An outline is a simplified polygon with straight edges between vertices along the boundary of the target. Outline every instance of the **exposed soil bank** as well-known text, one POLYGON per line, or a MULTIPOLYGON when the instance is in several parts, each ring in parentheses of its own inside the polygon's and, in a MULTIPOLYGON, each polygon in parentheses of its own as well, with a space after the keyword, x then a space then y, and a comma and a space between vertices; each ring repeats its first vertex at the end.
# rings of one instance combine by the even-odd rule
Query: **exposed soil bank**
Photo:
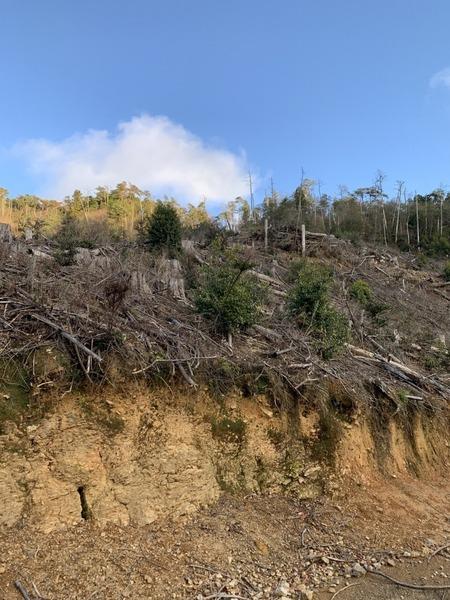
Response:
POLYGON ((217 501, 222 493, 288 493, 299 499, 313 499, 325 492, 336 492, 345 480, 364 486, 382 479, 414 474, 418 477, 446 474, 449 451, 444 424, 438 427, 436 418, 413 417, 406 429, 397 420, 388 421, 384 436, 375 436, 363 414, 350 418, 328 411, 298 408, 275 413, 263 397, 230 396, 219 403, 205 393, 173 394, 167 390, 151 391, 136 388, 126 393, 103 391, 101 396, 68 394, 37 422, 22 428, 9 424, 0 439, 0 526, 30 525, 46 533, 87 521, 103 526, 107 523, 142 526, 164 517, 178 518, 217 501))

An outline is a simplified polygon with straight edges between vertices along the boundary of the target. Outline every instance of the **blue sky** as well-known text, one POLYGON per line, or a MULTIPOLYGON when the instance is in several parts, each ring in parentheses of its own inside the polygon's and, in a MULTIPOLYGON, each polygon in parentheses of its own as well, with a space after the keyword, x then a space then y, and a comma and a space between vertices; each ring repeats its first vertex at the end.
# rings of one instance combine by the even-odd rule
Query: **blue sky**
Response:
POLYGON ((322 190, 334 195, 340 183, 352 188, 370 184, 378 168, 386 174, 389 191, 402 178, 409 190, 425 191, 450 183, 450 81, 449 0, 127 0, 1 0, 0 75, 0 183, 14 194, 30 192, 60 197, 76 186, 91 192, 97 184, 130 179, 158 195, 170 192, 187 201, 206 195, 212 205, 245 192, 247 168, 258 178, 258 198, 265 192, 271 175, 280 193, 289 194, 299 182, 301 166, 307 177, 322 180, 322 190))

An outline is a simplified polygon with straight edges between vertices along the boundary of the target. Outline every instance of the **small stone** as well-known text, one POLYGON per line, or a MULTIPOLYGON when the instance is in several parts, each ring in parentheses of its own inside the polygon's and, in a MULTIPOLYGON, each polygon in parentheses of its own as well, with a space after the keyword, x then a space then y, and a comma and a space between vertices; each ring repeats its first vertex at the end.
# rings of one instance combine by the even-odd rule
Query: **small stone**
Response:
POLYGON ((309 467, 303 472, 304 477, 309 477, 317 473, 321 470, 321 467, 318 465, 314 465, 309 467))
POLYGON ((392 558, 388 558, 386 561, 386 564, 392 567, 394 567, 396 563, 395 562, 392 558))
POLYGON ((328 565, 330 562, 329 558, 325 556, 322 556, 321 559, 324 564, 328 565))
POLYGON ((408 558, 412 557, 411 556, 411 552, 407 551, 406 550, 403 554, 403 557, 408 558))
POLYGON ((0 574, 4 574, 6 571, 6 567, 0 565, 0 574))
POLYGON ((280 598, 285 597, 289 595, 290 589, 289 583, 285 580, 281 580, 283 581, 280 581, 276 588, 274 593, 276 597, 280 598))
POLYGON ((352 568, 352 576, 355 577, 359 577, 366 574, 366 569, 359 563, 355 563, 352 568))
POLYGON ((314 595, 314 591, 310 589, 303 585, 304 586, 301 586, 299 590, 300 592, 300 599, 303 600, 312 600, 314 595))

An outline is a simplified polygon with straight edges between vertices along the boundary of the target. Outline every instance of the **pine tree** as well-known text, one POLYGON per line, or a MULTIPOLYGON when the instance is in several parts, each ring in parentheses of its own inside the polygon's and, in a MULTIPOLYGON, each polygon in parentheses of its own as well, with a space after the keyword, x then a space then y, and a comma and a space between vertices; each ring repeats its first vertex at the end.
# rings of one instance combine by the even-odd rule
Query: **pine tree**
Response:
POLYGON ((158 202, 154 211, 149 220, 147 232, 147 243, 152 250, 161 251, 166 253, 171 257, 176 256, 181 249, 181 224, 180 219, 174 207, 168 203, 158 202))

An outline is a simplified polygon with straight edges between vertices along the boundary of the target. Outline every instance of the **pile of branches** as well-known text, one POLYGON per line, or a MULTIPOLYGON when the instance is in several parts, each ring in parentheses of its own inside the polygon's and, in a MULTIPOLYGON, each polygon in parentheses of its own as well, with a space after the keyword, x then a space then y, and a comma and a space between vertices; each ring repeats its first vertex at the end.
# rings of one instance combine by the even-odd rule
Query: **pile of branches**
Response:
POLYGON ((3 259, 0 266, 0 361, 18 361, 27 365, 35 350, 54 344, 63 349, 82 378, 92 382, 111 381, 111 362, 119 366, 123 377, 159 378, 166 383, 175 376, 195 388, 202 381, 209 381, 224 361, 241 372, 245 369, 254 373, 256 379, 263 377, 277 382, 294 397, 301 397, 308 384, 321 384, 324 378, 338 379, 344 386, 357 387, 362 385, 362 357, 364 361, 368 380, 380 365, 387 377, 400 379, 427 394, 436 394, 449 399, 450 388, 436 378, 422 377, 379 355, 363 356, 354 349, 330 363, 320 359, 314 349, 314 342, 309 333, 298 327, 282 308, 290 285, 286 280, 286 267, 272 260, 271 276, 267 275, 268 269, 263 267, 263 254, 253 273, 270 288, 271 303, 264 321, 245 332, 235 336, 232 345, 213 331, 210 324, 197 314, 188 297, 174 297, 172 288, 161 276, 161 264, 147 253, 137 248, 130 248, 125 252, 109 248, 101 251, 102 260, 87 261, 85 251, 80 262, 62 268, 51 256, 51 248, 43 258, 38 252, 7 251, 3 248, 3 259))
POLYGON ((174 297, 169 285, 161 283, 161 266, 147 254, 135 249, 124 256, 109 248, 108 262, 88 269, 85 258, 78 264, 62 267, 53 260, 40 257, 38 253, 11 253, 0 265, 0 359, 27 362, 38 348, 56 344, 66 352, 85 378, 91 381, 102 381, 110 377, 111 357, 120 364, 121 370, 129 376, 159 377, 165 379, 178 376, 195 388, 199 379, 210 376, 208 365, 224 359, 240 368, 242 364, 252 364, 252 368, 268 369, 277 373, 293 391, 299 389, 307 377, 291 377, 292 369, 312 367, 311 354, 302 334, 286 321, 277 331, 257 326, 250 332, 236 336, 233 347, 212 331, 209 323, 196 313, 189 300, 174 297), (256 362, 249 358, 249 353, 260 357, 256 362), (280 350, 273 350, 274 344, 280 345, 280 350))

